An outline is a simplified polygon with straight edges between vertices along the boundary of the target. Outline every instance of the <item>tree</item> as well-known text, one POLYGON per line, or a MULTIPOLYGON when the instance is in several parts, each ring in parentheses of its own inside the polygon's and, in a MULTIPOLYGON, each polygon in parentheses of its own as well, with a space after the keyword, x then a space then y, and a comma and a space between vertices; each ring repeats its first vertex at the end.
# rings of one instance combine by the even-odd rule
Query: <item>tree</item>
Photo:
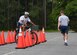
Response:
MULTIPOLYGON (((9 30, 10 29, 14 30, 16 27, 16 23, 21 15, 23 15, 25 11, 28 11, 30 13, 30 17, 32 21, 36 23, 38 25, 42 26, 46 26, 47 24, 47 27, 45 28, 50 29, 57 29, 57 21, 59 14, 60 10, 63 9, 65 10, 67 15, 70 17, 71 21, 73 20, 71 19, 73 19, 77 18, 77 12, 76 14, 77 10, 77 3, 76 5, 77 1, 75 0, 22 0, 24 1, 20 0, 0 0, 0 30, 4 30, 5 29, 9 30)), ((71 24, 71 27, 73 23, 71 22, 70 26, 71 24)))
POLYGON ((66 6, 66 13, 70 18, 70 28, 75 31, 77 32, 77 25, 76 27, 77 23, 77 0, 75 0, 71 2, 66 6))

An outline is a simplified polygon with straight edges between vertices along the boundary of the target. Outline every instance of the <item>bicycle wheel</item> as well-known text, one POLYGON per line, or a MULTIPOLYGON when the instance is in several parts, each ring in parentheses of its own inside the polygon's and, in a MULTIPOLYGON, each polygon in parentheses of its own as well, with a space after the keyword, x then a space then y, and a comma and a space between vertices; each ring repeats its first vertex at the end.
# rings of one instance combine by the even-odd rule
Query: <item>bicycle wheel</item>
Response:
POLYGON ((33 45, 37 44, 38 40, 38 37, 36 33, 32 31, 31 33, 32 37, 32 41, 33 45))

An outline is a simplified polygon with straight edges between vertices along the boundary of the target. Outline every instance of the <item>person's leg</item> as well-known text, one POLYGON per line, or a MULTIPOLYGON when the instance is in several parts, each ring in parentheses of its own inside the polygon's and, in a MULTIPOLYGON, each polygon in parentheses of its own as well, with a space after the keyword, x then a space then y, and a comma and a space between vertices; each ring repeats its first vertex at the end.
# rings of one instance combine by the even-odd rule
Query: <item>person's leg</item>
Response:
POLYGON ((66 34, 62 33, 63 37, 64 42, 65 40, 65 35, 66 34))
POLYGON ((66 44, 68 40, 68 35, 69 34, 65 33, 65 40, 66 44))
POLYGON ((16 29, 17 33, 16 31, 17 37, 20 29, 20 26, 22 26, 22 24, 18 22, 17 23, 17 31, 16 29))
POLYGON ((68 30, 66 26, 64 26, 61 28, 61 32, 63 36, 64 44, 65 45, 67 46, 68 44, 67 45, 68 37, 68 30))
POLYGON ((65 42, 65 33, 64 26, 61 26, 61 30, 60 28, 61 34, 63 35, 63 39, 65 42))
POLYGON ((67 42, 68 44, 67 40, 68 42, 68 33, 65 32, 64 40, 65 38, 64 43, 64 45, 68 46, 67 42))
POLYGON ((68 26, 66 26, 65 33, 65 42, 69 41, 68 40, 68 26))

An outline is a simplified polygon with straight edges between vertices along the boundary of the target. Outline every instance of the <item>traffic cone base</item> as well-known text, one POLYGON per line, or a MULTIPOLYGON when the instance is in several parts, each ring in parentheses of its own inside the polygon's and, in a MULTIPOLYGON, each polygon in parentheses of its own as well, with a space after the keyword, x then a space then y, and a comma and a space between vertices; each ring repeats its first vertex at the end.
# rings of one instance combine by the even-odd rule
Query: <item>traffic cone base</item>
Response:
POLYGON ((8 44, 6 43, 2 44, 1 42, 0 46, 4 45, 8 44))
POLYGON ((25 49, 25 47, 21 47, 21 48, 16 47, 15 49, 25 49))

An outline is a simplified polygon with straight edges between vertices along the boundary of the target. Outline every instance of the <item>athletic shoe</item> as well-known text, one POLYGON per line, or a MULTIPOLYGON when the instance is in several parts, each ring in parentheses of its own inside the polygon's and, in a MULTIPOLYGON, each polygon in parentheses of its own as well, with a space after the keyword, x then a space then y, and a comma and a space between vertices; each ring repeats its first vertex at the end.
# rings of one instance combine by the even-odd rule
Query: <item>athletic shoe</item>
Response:
POLYGON ((66 46, 68 46, 68 44, 66 43, 63 44, 66 46))

